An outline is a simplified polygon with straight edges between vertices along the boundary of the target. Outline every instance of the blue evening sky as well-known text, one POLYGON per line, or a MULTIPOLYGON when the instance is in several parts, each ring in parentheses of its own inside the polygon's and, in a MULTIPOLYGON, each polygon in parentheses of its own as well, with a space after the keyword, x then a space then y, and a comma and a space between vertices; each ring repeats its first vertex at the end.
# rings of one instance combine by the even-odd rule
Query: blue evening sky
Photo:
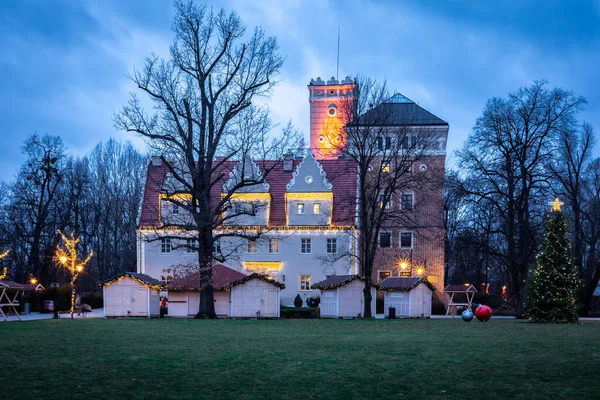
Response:
MULTIPOLYGON (((387 79, 390 88, 405 95, 450 123, 449 154, 461 146, 488 98, 505 95, 538 79, 547 79, 551 85, 571 90, 587 99, 589 103, 581 118, 600 130, 600 1, 434 1, 319 1, 283 0, 260 1, 233 0, 229 1, 208 1, 211 5, 237 11, 249 27, 261 24, 268 34, 277 36, 286 59, 280 78, 281 82, 270 101, 273 120, 283 123, 290 120, 308 136, 309 124, 307 83, 318 76, 327 79, 335 74, 337 30, 341 25, 340 77, 359 73, 387 79)), ((71 153, 83 155, 99 142, 113 138, 129 140, 143 149, 143 142, 131 134, 115 131, 111 116, 127 101, 129 92, 136 89, 126 76, 151 53, 166 55, 172 38, 170 27, 173 10, 171 1, 84 0, 4 0, 0 5, 0 180, 11 180, 24 158, 20 153, 23 140, 33 132, 60 135, 71 153)), ((600 156, 600 147, 597 143, 594 155, 600 156)))

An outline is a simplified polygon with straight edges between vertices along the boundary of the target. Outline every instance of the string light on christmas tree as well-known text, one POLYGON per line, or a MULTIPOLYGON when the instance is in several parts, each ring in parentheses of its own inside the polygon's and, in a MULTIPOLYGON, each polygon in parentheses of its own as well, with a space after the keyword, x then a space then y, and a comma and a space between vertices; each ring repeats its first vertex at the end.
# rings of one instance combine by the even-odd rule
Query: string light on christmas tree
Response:
POLYGON ((544 239, 541 250, 537 257, 537 265, 532 272, 532 282, 528 302, 528 312, 531 322, 562 323, 574 323, 578 321, 577 308, 578 274, 577 269, 569 255, 570 243, 567 237, 567 222, 561 210, 562 203, 557 197, 551 204, 552 206, 545 229, 544 239))
POLYGON ((83 261, 79 261, 77 253, 77 246, 80 240, 72 234, 68 237, 58 230, 62 240, 62 243, 58 246, 55 259, 58 260, 60 266, 69 272, 71 276, 70 284, 71 288, 71 307, 70 311, 72 320, 74 317, 75 293, 74 284, 76 279, 84 270, 85 266, 90 260, 93 255, 93 251, 91 251, 87 257, 83 261))

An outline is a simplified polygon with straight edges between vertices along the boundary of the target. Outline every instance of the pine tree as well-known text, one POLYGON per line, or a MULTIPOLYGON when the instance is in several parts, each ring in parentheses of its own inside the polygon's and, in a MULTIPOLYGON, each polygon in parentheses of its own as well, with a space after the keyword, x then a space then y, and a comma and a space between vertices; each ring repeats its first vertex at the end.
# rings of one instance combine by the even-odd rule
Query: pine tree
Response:
POLYGON ((533 271, 533 279, 530 289, 528 311, 530 322, 553 323, 574 323, 578 321, 577 308, 577 301, 578 279, 576 268, 569 256, 570 243, 567 237, 567 225, 565 217, 560 209, 561 204, 557 198, 554 203, 547 222, 541 251, 537 257, 537 265, 533 271))

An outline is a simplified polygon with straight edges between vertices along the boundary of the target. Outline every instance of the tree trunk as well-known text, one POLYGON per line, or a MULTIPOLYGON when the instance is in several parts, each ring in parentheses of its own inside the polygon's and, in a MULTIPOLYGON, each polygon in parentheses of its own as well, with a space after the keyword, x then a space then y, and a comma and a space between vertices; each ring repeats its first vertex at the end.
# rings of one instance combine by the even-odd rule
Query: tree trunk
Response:
POLYGON ((213 243, 212 234, 212 229, 209 227, 200 230, 199 239, 199 246, 198 253, 200 281, 200 300, 199 311, 195 318, 198 319, 215 319, 216 315, 214 307, 214 292, 212 284, 212 268, 213 262, 212 247, 213 243))

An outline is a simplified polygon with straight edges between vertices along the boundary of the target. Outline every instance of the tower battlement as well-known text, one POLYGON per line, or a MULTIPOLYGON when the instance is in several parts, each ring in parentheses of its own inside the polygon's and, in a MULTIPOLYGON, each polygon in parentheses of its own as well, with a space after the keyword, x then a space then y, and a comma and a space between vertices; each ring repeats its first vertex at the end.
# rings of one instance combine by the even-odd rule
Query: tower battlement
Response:
POLYGON ((356 84, 348 75, 340 83, 334 76, 326 82, 319 77, 311 80, 308 86, 309 92, 310 114, 310 146, 317 159, 337 159, 345 143, 345 136, 343 128, 346 123, 347 110, 351 106, 356 84))

